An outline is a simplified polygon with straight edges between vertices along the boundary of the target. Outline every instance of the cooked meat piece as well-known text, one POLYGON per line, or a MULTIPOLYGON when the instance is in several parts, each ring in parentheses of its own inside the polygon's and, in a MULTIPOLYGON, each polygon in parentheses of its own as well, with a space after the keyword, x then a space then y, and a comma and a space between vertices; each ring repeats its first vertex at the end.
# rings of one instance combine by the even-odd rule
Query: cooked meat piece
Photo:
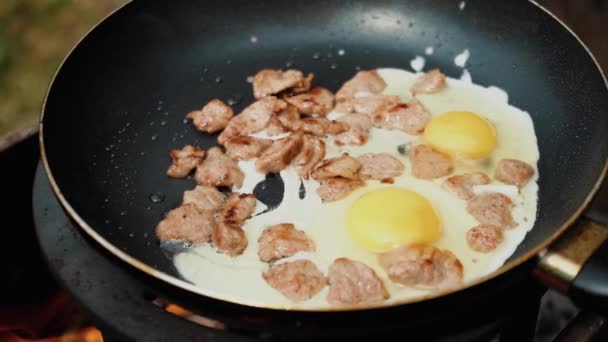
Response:
POLYGON ((503 228, 514 228, 517 224, 513 219, 511 214, 512 202, 510 198, 500 193, 482 193, 469 200, 467 204, 467 211, 478 221, 482 224, 494 225, 503 228))
POLYGON ((178 240, 194 244, 199 243, 209 242, 215 225, 214 213, 213 211, 197 209, 196 204, 190 203, 181 205, 181 206, 168 212, 163 220, 156 226, 156 235, 161 240, 178 240))
POLYGON ((254 76, 253 83, 253 91, 255 99, 260 99, 270 95, 274 95, 291 88, 301 87, 305 86, 305 81, 302 71, 291 69, 284 71, 280 70, 262 69, 254 76))
POLYGON ((300 151, 303 141, 303 132, 297 132, 285 137, 277 140, 273 142, 272 146, 265 150, 258 158, 255 165, 258 172, 266 174, 267 173, 277 173, 286 168, 300 151))
POLYGON ((304 231, 296 229, 293 224, 286 223, 282 223, 267 228, 263 230, 258 241, 259 245, 258 255, 261 261, 270 262, 287 257, 291 256, 300 251, 314 251, 314 243, 306 235, 304 231))
POLYGON ((383 78, 378 74, 377 70, 372 70, 368 71, 360 71, 351 79, 345 82, 336 94, 335 97, 336 101, 344 101, 355 97, 358 93, 363 92, 361 93, 377 94, 383 91, 387 85, 383 78))
POLYGON ((311 172, 311 178, 318 180, 322 180, 337 177, 341 177, 353 180, 359 179, 358 172, 361 167, 361 165, 358 160, 345 153, 344 152, 341 156, 325 160, 311 172))
POLYGON ((414 177, 424 179, 433 179, 448 175, 453 171, 453 164, 450 157, 432 149, 424 144, 420 144, 413 147, 409 153, 412 164, 412 172, 414 177))
POLYGON ((534 174, 534 170, 532 166, 522 161, 514 159, 503 159, 497 164, 495 172, 495 178, 500 181, 504 183, 517 186, 521 188, 528 183, 528 182, 534 174))
POLYGON ((274 136, 282 134, 288 132, 288 130, 284 127, 283 126, 277 117, 273 117, 270 121, 266 129, 266 132, 268 136, 274 136))
POLYGON ((357 159, 361 165, 358 173, 360 178, 365 180, 370 179, 381 180, 388 179, 399 176, 404 172, 405 167, 401 161, 395 157, 387 153, 369 153, 359 156, 357 159))
POLYGON ((308 260, 298 260, 277 264, 271 267, 261 275, 264 279, 271 287, 280 292, 286 297, 294 301, 303 301, 311 298, 325 287, 327 283, 327 279, 314 263, 308 260))
POLYGON ((223 194, 217 190, 217 188, 213 187, 197 185, 194 189, 185 191, 183 195, 183 204, 193 203, 199 210, 208 210, 215 211, 219 209, 224 202, 225 198, 223 194))
POLYGON ((441 250, 433 246, 425 245, 411 245, 399 247, 393 250, 379 254, 378 259, 380 264, 385 270, 392 281, 407 286, 431 289, 442 289, 453 288, 461 285, 463 277, 463 267, 461 263, 455 255, 449 251, 445 250, 441 250))
POLYGON ((302 147, 298 155, 293 159, 292 164, 301 178, 308 179, 310 173, 318 163, 319 163, 324 159, 326 151, 325 142, 319 138, 306 134, 303 137, 303 142, 302 147))
POLYGON ((301 119, 301 129, 304 133, 308 133, 317 136, 321 136, 319 137, 325 136, 329 127, 330 123, 328 119, 321 117, 309 117, 301 119))
POLYGON ((370 267, 360 262, 344 258, 338 258, 330 265, 328 274, 329 284, 329 292, 327 296, 327 301, 332 304, 341 305, 370 304, 380 302, 389 298, 389 294, 382 281, 370 267))
POLYGON ((285 98, 286 101, 297 108, 300 113, 305 114, 315 114, 325 116, 333 109, 334 101, 334 95, 328 89, 320 87, 315 87, 309 91, 309 92, 285 98))
POLYGON ((220 215, 220 220, 228 225, 240 225, 249 217, 253 214, 256 206, 256 197, 252 194, 246 194, 232 193, 222 208, 220 215))
POLYGON ((215 226, 213 230, 212 239, 213 244, 218 251, 218 252, 233 256, 237 256, 243 253, 247 246, 248 242, 245 233, 241 227, 236 225, 228 225, 220 221, 215 226))
POLYGON ((213 99, 200 110, 194 111, 187 114, 186 118, 191 119, 196 129, 202 132, 213 133, 220 131, 225 128, 233 116, 233 110, 227 105, 219 99, 213 99))
POLYGON ((197 168, 195 174, 195 178, 198 184, 216 187, 225 186, 233 188, 241 188, 244 178, 244 174, 242 171, 234 161, 223 153, 218 147, 212 147, 207 151, 207 155, 205 159, 197 168))
POLYGON ((263 139, 247 136, 236 136, 227 140, 224 144, 226 151, 226 155, 234 160, 249 160, 258 157, 263 151, 271 146, 273 142, 269 139, 263 139))
POLYGON ((378 94, 368 96, 358 97, 343 101, 338 103, 335 108, 335 112, 346 113, 355 113, 367 115, 373 117, 382 110, 396 105, 400 103, 400 97, 396 96, 390 96, 378 94))
POLYGON ((297 94, 306 92, 310 90, 311 88, 312 82, 315 76, 314 73, 309 73, 303 80, 300 85, 297 86, 292 88, 289 92, 293 94, 297 94))
POLYGON ((191 145, 186 145, 180 150, 171 150, 169 154, 172 160, 172 164, 167 171, 167 175, 172 178, 184 178, 188 176, 192 170, 198 166, 203 159, 205 155, 205 151, 191 145))
POLYGON ((472 228, 467 232, 466 237, 467 242, 471 249, 479 252, 486 253, 493 251, 503 240, 503 235, 502 230, 498 227, 486 224, 482 224, 472 228))
POLYGON ((446 84, 446 76, 438 69, 434 69, 427 72, 423 75, 418 78, 415 82, 410 89, 411 93, 414 94, 422 93, 429 94, 438 92, 445 88, 446 84))
POLYGON ((393 106, 386 107, 374 114, 374 123, 385 129, 397 129, 413 135, 419 134, 423 132, 431 117, 422 104, 416 99, 412 99, 407 103, 399 103, 393 106))
POLYGON ((344 125, 350 129, 356 128, 365 131, 369 130, 373 125, 371 118, 368 115, 355 113, 350 113, 352 114, 347 114, 340 117, 336 120, 344 125))
POLYGON ((443 184, 443 188, 455 194, 460 198, 466 200, 471 199, 475 195, 473 189, 474 186, 479 185, 490 184, 490 179, 485 173, 481 172, 475 172, 473 173, 467 173, 459 175, 452 176, 445 180, 443 184))
POLYGON ((337 146, 352 145, 362 145, 366 143, 368 139, 369 135, 367 130, 363 130, 359 128, 351 128, 335 136, 334 142, 337 146))
POLYGON ((218 137, 218 143, 223 144, 230 138, 236 136, 244 136, 259 132, 265 128, 274 114, 286 108, 285 102, 273 96, 269 96, 255 102, 247 107, 238 115, 232 118, 222 133, 218 137))
POLYGON ((239 255, 245 250, 248 242, 245 233, 241 227, 242 223, 255 211, 256 201, 255 196, 250 194, 241 194, 233 193, 226 202, 221 211, 216 225, 213 230, 212 239, 214 245, 219 252, 234 256, 239 255))
POLYGON ((332 120, 329 125, 327 130, 327 134, 332 135, 336 135, 344 132, 348 129, 347 128, 345 124, 335 120, 332 120))
POLYGON ((288 106, 277 115, 277 119, 286 130, 295 131, 293 132, 300 130, 302 124, 300 118, 300 114, 296 107, 290 105, 286 105, 288 106))
POLYGON ((347 196, 356 189, 361 187, 365 185, 365 182, 361 180, 354 180, 338 177, 321 181, 320 185, 317 189, 317 193, 324 202, 329 202, 339 200, 347 196))

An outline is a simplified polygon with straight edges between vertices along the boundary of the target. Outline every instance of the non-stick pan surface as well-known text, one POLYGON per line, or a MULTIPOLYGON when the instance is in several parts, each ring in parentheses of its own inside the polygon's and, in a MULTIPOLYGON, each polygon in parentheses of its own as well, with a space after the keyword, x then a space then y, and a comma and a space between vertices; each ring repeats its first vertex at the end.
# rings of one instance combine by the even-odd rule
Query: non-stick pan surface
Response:
POLYGON ((50 89, 44 109, 41 136, 43 159, 53 187, 69 214, 97 241, 121 258, 156 277, 192 291, 199 290, 180 279, 170 260, 163 254, 154 235, 154 227, 167 211, 179 205, 183 191, 194 187, 194 180, 170 180, 164 174, 169 163, 168 150, 192 143, 206 149, 215 143, 215 136, 205 136, 183 121, 185 114, 215 97, 231 103, 236 113, 253 100, 247 77, 262 68, 296 68, 317 74, 316 83, 335 90, 359 69, 390 67, 409 69, 409 61, 432 45, 435 53, 426 57, 428 67, 438 67, 454 78, 463 72, 453 64, 454 56, 466 49, 472 53, 466 67, 477 84, 499 86, 508 92, 510 103, 532 114, 540 150, 540 202, 537 223, 501 273, 532 257, 577 217, 601 178, 608 155, 608 99, 605 80, 586 48, 560 23, 535 4, 524 1, 468 1, 461 11, 458 1, 238 1, 133 1, 104 21, 81 42, 63 64, 50 89))

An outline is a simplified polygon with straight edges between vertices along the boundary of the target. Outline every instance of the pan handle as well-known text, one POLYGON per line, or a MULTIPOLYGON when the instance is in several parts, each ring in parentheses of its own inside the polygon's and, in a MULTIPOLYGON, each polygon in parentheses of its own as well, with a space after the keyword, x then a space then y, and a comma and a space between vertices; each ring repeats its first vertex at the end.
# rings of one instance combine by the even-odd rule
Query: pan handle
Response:
POLYGON ((566 294, 581 308, 597 312, 608 313, 608 227, 595 221, 583 218, 568 230, 566 234, 540 255, 540 260, 534 271, 534 275, 547 285, 554 288, 566 294))

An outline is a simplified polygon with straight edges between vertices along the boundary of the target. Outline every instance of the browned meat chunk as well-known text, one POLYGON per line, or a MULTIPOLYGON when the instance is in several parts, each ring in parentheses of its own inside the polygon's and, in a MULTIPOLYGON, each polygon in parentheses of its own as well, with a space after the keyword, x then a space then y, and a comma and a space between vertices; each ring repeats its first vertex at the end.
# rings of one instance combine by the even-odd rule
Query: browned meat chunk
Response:
POLYGON ((220 192, 215 187, 203 186, 197 185, 194 189, 185 191, 183 195, 183 204, 193 203, 199 210, 207 210, 216 211, 221 207, 225 200, 224 195, 220 192))
POLYGON ((326 151, 325 142, 319 138, 307 134, 303 136, 303 144, 300 153, 293 159, 292 164, 300 176, 305 179, 308 179, 310 173, 318 163, 319 163, 324 159, 326 151))
POLYGON ((292 88, 289 92, 293 94, 297 94, 306 92, 310 90, 311 88, 312 82, 315 76, 313 73, 309 73, 303 80, 300 85, 297 86, 292 88))
POLYGON ((335 120, 332 120, 329 125, 327 130, 327 134, 332 135, 336 135, 342 133, 346 131, 348 127, 347 128, 345 124, 335 120))
POLYGON ((219 252, 234 256, 242 254, 246 247, 248 242, 245 233, 241 227, 242 223, 255 211, 256 200, 254 196, 250 194, 238 194, 234 193, 229 198, 222 209, 217 223, 213 230, 212 239, 213 244, 219 252))
POLYGON ((293 224, 286 223, 282 223, 264 229, 258 241, 259 245, 258 255, 261 261, 270 262, 287 257, 291 256, 300 251, 314 251, 314 244, 306 235, 304 231, 296 229, 293 224))
POLYGON ((419 134, 423 132, 431 117, 422 104, 417 99, 413 99, 406 103, 399 103, 393 106, 386 107, 374 114, 374 120, 375 124, 387 129, 397 129, 413 135, 419 134))
POLYGON ((230 138, 236 136, 244 136, 259 132, 267 126, 274 114, 286 108, 286 103, 273 96, 268 96, 257 101, 247 107, 238 115, 232 118, 222 133, 218 137, 218 143, 223 144, 230 138))
POLYGON ((207 242, 211 239, 212 232, 215 226, 214 211, 200 210, 194 204, 190 203, 181 206, 168 212, 163 220, 156 226, 156 235, 161 240, 176 240, 188 242, 193 244, 207 242))
POLYGON ((309 117, 301 119, 301 129, 304 133, 308 133, 317 136, 325 136, 329 127, 330 123, 328 119, 321 117, 309 117))
POLYGON ((361 167, 361 165, 358 160, 350 156, 346 152, 339 157, 332 158, 324 161, 311 172, 311 177, 316 180, 323 180, 335 177, 341 177, 353 180, 359 179, 358 172, 361 167))
POLYGON ((425 245, 413 245, 409 246, 403 246, 387 252, 378 255, 378 259, 380 264, 385 270, 392 281, 406 286, 431 289, 444 289, 457 287, 462 284, 463 274, 463 267, 461 263, 455 255, 449 251, 445 250, 441 250, 433 246, 425 245))
POLYGON ((286 168, 300 151, 303 141, 303 135, 300 131, 275 141, 272 146, 265 150, 256 161, 256 168, 259 173, 277 173, 286 168))
POLYGON ((353 98, 360 92, 374 94, 380 93, 385 89, 387 85, 386 83, 376 70, 371 70, 369 71, 360 71, 351 79, 343 84, 335 96, 336 101, 344 101, 353 98))
POLYGON ((233 116, 233 110, 227 105, 219 99, 212 100, 200 110, 189 112, 186 117, 192 121, 196 129, 202 132, 213 133, 220 131, 225 128, 233 116))
POLYGON ((253 83, 253 91, 255 99, 260 99, 270 95, 274 95, 291 88, 302 88, 306 86, 306 83, 311 84, 305 80, 303 73, 301 71, 292 69, 284 71, 280 70, 262 69, 254 76, 253 83))
POLYGON ((346 114, 336 120, 341 123, 350 129, 359 129, 365 131, 369 130, 373 125, 371 118, 367 115, 363 114, 352 113, 350 114, 346 114))
POLYGON ((212 147, 207 152, 207 156, 203 162, 198 166, 195 174, 195 178, 198 184, 215 187, 224 186, 235 188, 241 188, 244 178, 244 174, 242 171, 234 161, 223 153, 218 147, 212 147))
POLYGON ((337 104, 335 110, 341 113, 355 113, 367 115, 373 117, 386 108, 392 107, 400 103, 400 98, 397 96, 390 96, 378 94, 368 96, 358 97, 343 101, 337 104))
POLYGON ((213 244, 219 252, 232 256, 237 256, 243 253, 247 246, 248 242, 244 230, 239 226, 228 225, 220 221, 215 226, 213 230, 212 239, 213 244))
POLYGON ((167 171, 167 175, 172 178, 184 178, 188 176, 192 170, 198 166, 203 159, 205 155, 205 151, 198 148, 190 145, 186 145, 180 150, 171 150, 169 154, 172 160, 172 164, 167 171))
POLYGON ((308 260, 295 260, 297 261, 286 262, 275 265, 271 267, 261 275, 264 279, 271 287, 280 292, 286 297, 294 301, 299 301, 308 300, 321 291, 327 285, 327 279, 314 263, 308 260))
POLYGON ((455 194, 460 198, 466 200, 470 199, 474 196, 473 187, 477 185, 482 185, 490 183, 490 179, 485 173, 481 172, 476 172, 472 173, 467 173, 450 177, 443 182, 443 187, 449 191, 455 194))
POLYGON ((221 213, 221 221, 228 225, 240 225, 249 217, 253 214, 256 206, 256 197, 252 194, 244 194, 232 193, 223 207, 221 213))
POLYGON ((469 200, 467 204, 467 211, 478 221, 482 224, 486 224, 496 226, 503 228, 514 228, 517 224, 513 219, 511 214, 512 202, 510 198, 500 193, 482 193, 469 200))
POLYGON ((224 143, 226 150, 226 155, 234 160, 249 160, 258 157, 266 149, 272 145, 272 140, 268 139, 263 139, 247 136, 237 136, 229 139, 224 143))
POLYGON ((294 96, 285 98, 286 101, 296 107, 301 114, 315 114, 325 116, 333 109, 334 101, 334 96, 328 89, 320 87, 315 87, 308 92, 294 96))
POLYGON ((266 133, 270 136, 274 136, 282 134, 288 132, 288 131, 281 123, 277 117, 273 117, 270 121, 266 129, 266 133))
POLYGON ((434 69, 427 72, 423 75, 418 78, 409 90, 414 94, 421 93, 429 94, 438 92, 445 88, 446 84, 446 76, 438 69, 434 69))
POLYGON ((414 177, 424 179, 433 179, 448 175, 453 171, 453 164, 450 157, 434 150, 427 146, 422 144, 414 146, 410 151, 410 156, 412 164, 412 172, 414 177))
POLYGON ((389 294, 380 278, 376 274, 373 269, 362 263, 345 258, 338 258, 330 265, 328 275, 330 288, 327 297, 329 303, 337 305, 349 305, 378 303, 389 298, 389 294))
POLYGON ((281 125, 287 130, 292 131, 299 131, 302 125, 300 118, 300 114, 297 109, 297 108, 291 105, 287 105, 287 107, 278 114, 277 118, 281 125))
POLYGON ((369 179, 380 180, 387 180, 401 175, 404 171, 405 167, 401 161, 395 157, 387 153, 370 153, 359 156, 357 159, 361 165, 361 167, 358 173, 360 178, 365 180, 369 179))
POLYGON ((486 253, 493 251, 503 240, 503 235, 502 230, 498 227, 486 224, 482 224, 472 228, 467 232, 466 237, 467 242, 471 249, 479 252, 486 253))
POLYGON ((324 202, 329 202, 339 200, 346 197, 355 190, 365 185, 365 182, 361 180, 355 180, 338 177, 321 181, 320 185, 317 189, 317 193, 324 202))
POLYGON ((495 172, 495 178, 500 181, 507 184, 514 185, 522 187, 528 183, 528 182, 534 174, 534 170, 531 165, 519 160, 511 159, 503 159, 497 164, 495 172))
POLYGON ((359 128, 351 128, 335 136, 334 142, 337 146, 352 145, 362 145, 366 143, 368 139, 369 135, 367 130, 363 130, 359 128))

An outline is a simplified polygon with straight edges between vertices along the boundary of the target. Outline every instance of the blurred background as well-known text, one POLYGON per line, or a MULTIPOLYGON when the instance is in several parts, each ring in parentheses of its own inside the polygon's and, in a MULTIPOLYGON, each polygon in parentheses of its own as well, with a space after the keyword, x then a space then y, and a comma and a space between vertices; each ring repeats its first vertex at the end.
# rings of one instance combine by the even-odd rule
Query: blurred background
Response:
POLYGON ((79 39, 96 23, 114 9, 127 1, 125 0, 0 0, 0 136, 37 118, 42 99, 52 76, 66 54, 79 39))

